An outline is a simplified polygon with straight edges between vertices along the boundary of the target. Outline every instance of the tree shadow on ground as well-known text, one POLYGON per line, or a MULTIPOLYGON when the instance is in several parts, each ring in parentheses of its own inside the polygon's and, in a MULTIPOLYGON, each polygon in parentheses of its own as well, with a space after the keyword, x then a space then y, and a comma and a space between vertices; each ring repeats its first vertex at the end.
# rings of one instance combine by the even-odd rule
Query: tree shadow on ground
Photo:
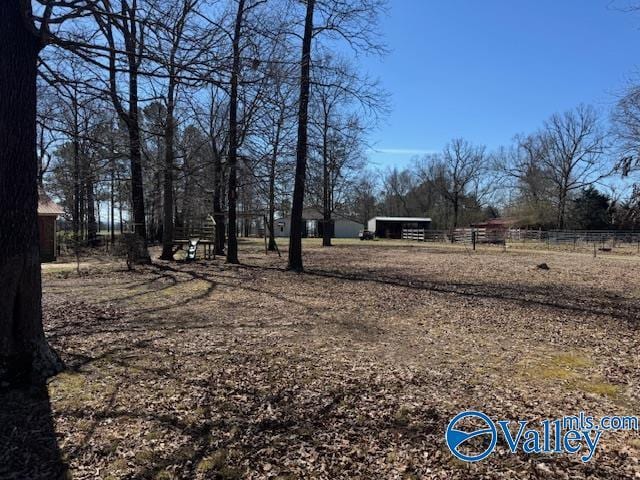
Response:
POLYGON ((356 271, 350 272, 322 269, 308 269, 305 274, 314 276, 361 282, 373 282, 390 286, 448 294, 508 301, 521 304, 534 304, 538 306, 560 309, 588 315, 603 315, 627 322, 629 327, 638 329, 640 316, 640 301, 634 298, 624 297, 618 294, 602 290, 576 289, 566 286, 530 286, 526 285, 459 282, 447 282, 430 279, 415 278, 385 274, 377 271, 364 273, 356 271))
POLYGON ((6 389, 0 391, 0 478, 5 479, 55 480, 68 478, 67 468, 58 445, 47 387, 45 381, 35 386, 6 389))
MULTIPOLYGON (((301 275, 355 282, 370 282, 392 287, 493 300, 501 300, 523 305, 532 305, 563 310, 585 315, 597 315, 606 316, 626 322, 629 328, 636 329, 640 327, 640 299, 621 295, 619 292, 593 288, 576 288, 565 285, 528 285, 515 283, 492 283, 452 281, 445 281, 435 278, 422 278, 410 275, 393 274, 379 269, 371 269, 365 270, 309 267, 301 275)), ((242 264, 243 269, 283 272, 287 270, 277 266, 242 264)))

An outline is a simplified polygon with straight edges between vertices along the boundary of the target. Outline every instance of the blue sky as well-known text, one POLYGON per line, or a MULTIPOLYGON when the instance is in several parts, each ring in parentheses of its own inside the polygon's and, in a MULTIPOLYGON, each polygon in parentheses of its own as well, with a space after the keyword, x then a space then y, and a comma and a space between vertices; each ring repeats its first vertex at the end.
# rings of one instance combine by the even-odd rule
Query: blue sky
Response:
POLYGON ((569 109, 582 102, 589 103, 606 112, 615 100, 615 95, 640 68, 640 16, 620 11, 624 0, 505 0, 389 0, 390 8, 380 24, 391 52, 384 58, 361 58, 362 65, 372 76, 380 78, 385 89, 390 92, 392 113, 370 138, 379 152, 369 153, 373 168, 407 164, 412 157, 425 151, 440 150, 450 138, 463 137, 491 148, 508 143, 514 134, 533 131, 552 113, 569 109))

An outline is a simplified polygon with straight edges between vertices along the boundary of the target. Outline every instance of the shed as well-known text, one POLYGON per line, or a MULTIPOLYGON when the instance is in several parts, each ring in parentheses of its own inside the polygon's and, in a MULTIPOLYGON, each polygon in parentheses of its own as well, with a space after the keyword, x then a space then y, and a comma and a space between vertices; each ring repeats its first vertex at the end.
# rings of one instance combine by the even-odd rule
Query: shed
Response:
POLYGON ((41 261, 46 262, 51 261, 55 261, 56 257, 56 221, 59 215, 63 214, 65 211, 48 196, 42 187, 38 188, 38 226, 39 232, 40 254, 41 261))
POLYGON ((514 225, 515 221, 511 219, 499 218, 493 218, 479 223, 471 224, 472 228, 484 230, 484 242, 491 243, 504 243, 507 234, 510 228, 514 225))
POLYGON ((402 229, 429 229, 431 225, 431 218, 423 217, 389 217, 379 216, 373 218, 368 221, 368 230, 374 233, 377 238, 385 238, 402 239, 402 229))

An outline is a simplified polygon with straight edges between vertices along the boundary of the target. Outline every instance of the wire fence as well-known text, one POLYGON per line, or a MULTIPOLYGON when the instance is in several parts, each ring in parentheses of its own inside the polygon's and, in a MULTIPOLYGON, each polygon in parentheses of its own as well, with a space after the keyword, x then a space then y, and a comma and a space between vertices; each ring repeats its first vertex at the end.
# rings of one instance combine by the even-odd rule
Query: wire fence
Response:
POLYGON ((500 229, 474 228, 460 228, 451 230, 403 229, 401 239, 423 242, 463 244, 472 246, 481 245, 501 245, 505 247, 550 248, 557 248, 567 250, 586 250, 596 252, 640 253, 640 231, 602 230, 566 230, 500 229))

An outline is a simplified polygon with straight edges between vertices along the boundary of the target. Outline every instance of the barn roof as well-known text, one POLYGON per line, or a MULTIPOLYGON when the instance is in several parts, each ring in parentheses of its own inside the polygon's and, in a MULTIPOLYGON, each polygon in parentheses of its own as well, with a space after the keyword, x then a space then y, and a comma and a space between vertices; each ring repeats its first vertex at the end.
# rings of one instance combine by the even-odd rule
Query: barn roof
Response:
POLYGON ((384 221, 407 222, 407 223, 412 222, 431 222, 431 218, 425 217, 396 217, 376 216, 370 220, 384 221))
MULTIPOLYGON (((307 207, 303 209, 302 219, 307 220, 322 220, 324 216, 320 209, 313 207, 307 207)), ((341 211, 333 211, 331 216, 334 221, 338 220, 342 220, 349 221, 356 223, 361 223, 347 212, 341 211)), ((279 215, 273 220, 279 221, 286 220, 290 218, 290 214, 285 216, 279 215)))
POLYGON ((38 187, 38 215, 60 215, 64 213, 64 210, 49 197, 42 187, 38 187))
POLYGON ((486 227, 507 227, 511 226, 517 222, 513 219, 505 218, 493 218, 487 220, 483 222, 476 223, 471 225, 473 227, 483 228, 486 227))

